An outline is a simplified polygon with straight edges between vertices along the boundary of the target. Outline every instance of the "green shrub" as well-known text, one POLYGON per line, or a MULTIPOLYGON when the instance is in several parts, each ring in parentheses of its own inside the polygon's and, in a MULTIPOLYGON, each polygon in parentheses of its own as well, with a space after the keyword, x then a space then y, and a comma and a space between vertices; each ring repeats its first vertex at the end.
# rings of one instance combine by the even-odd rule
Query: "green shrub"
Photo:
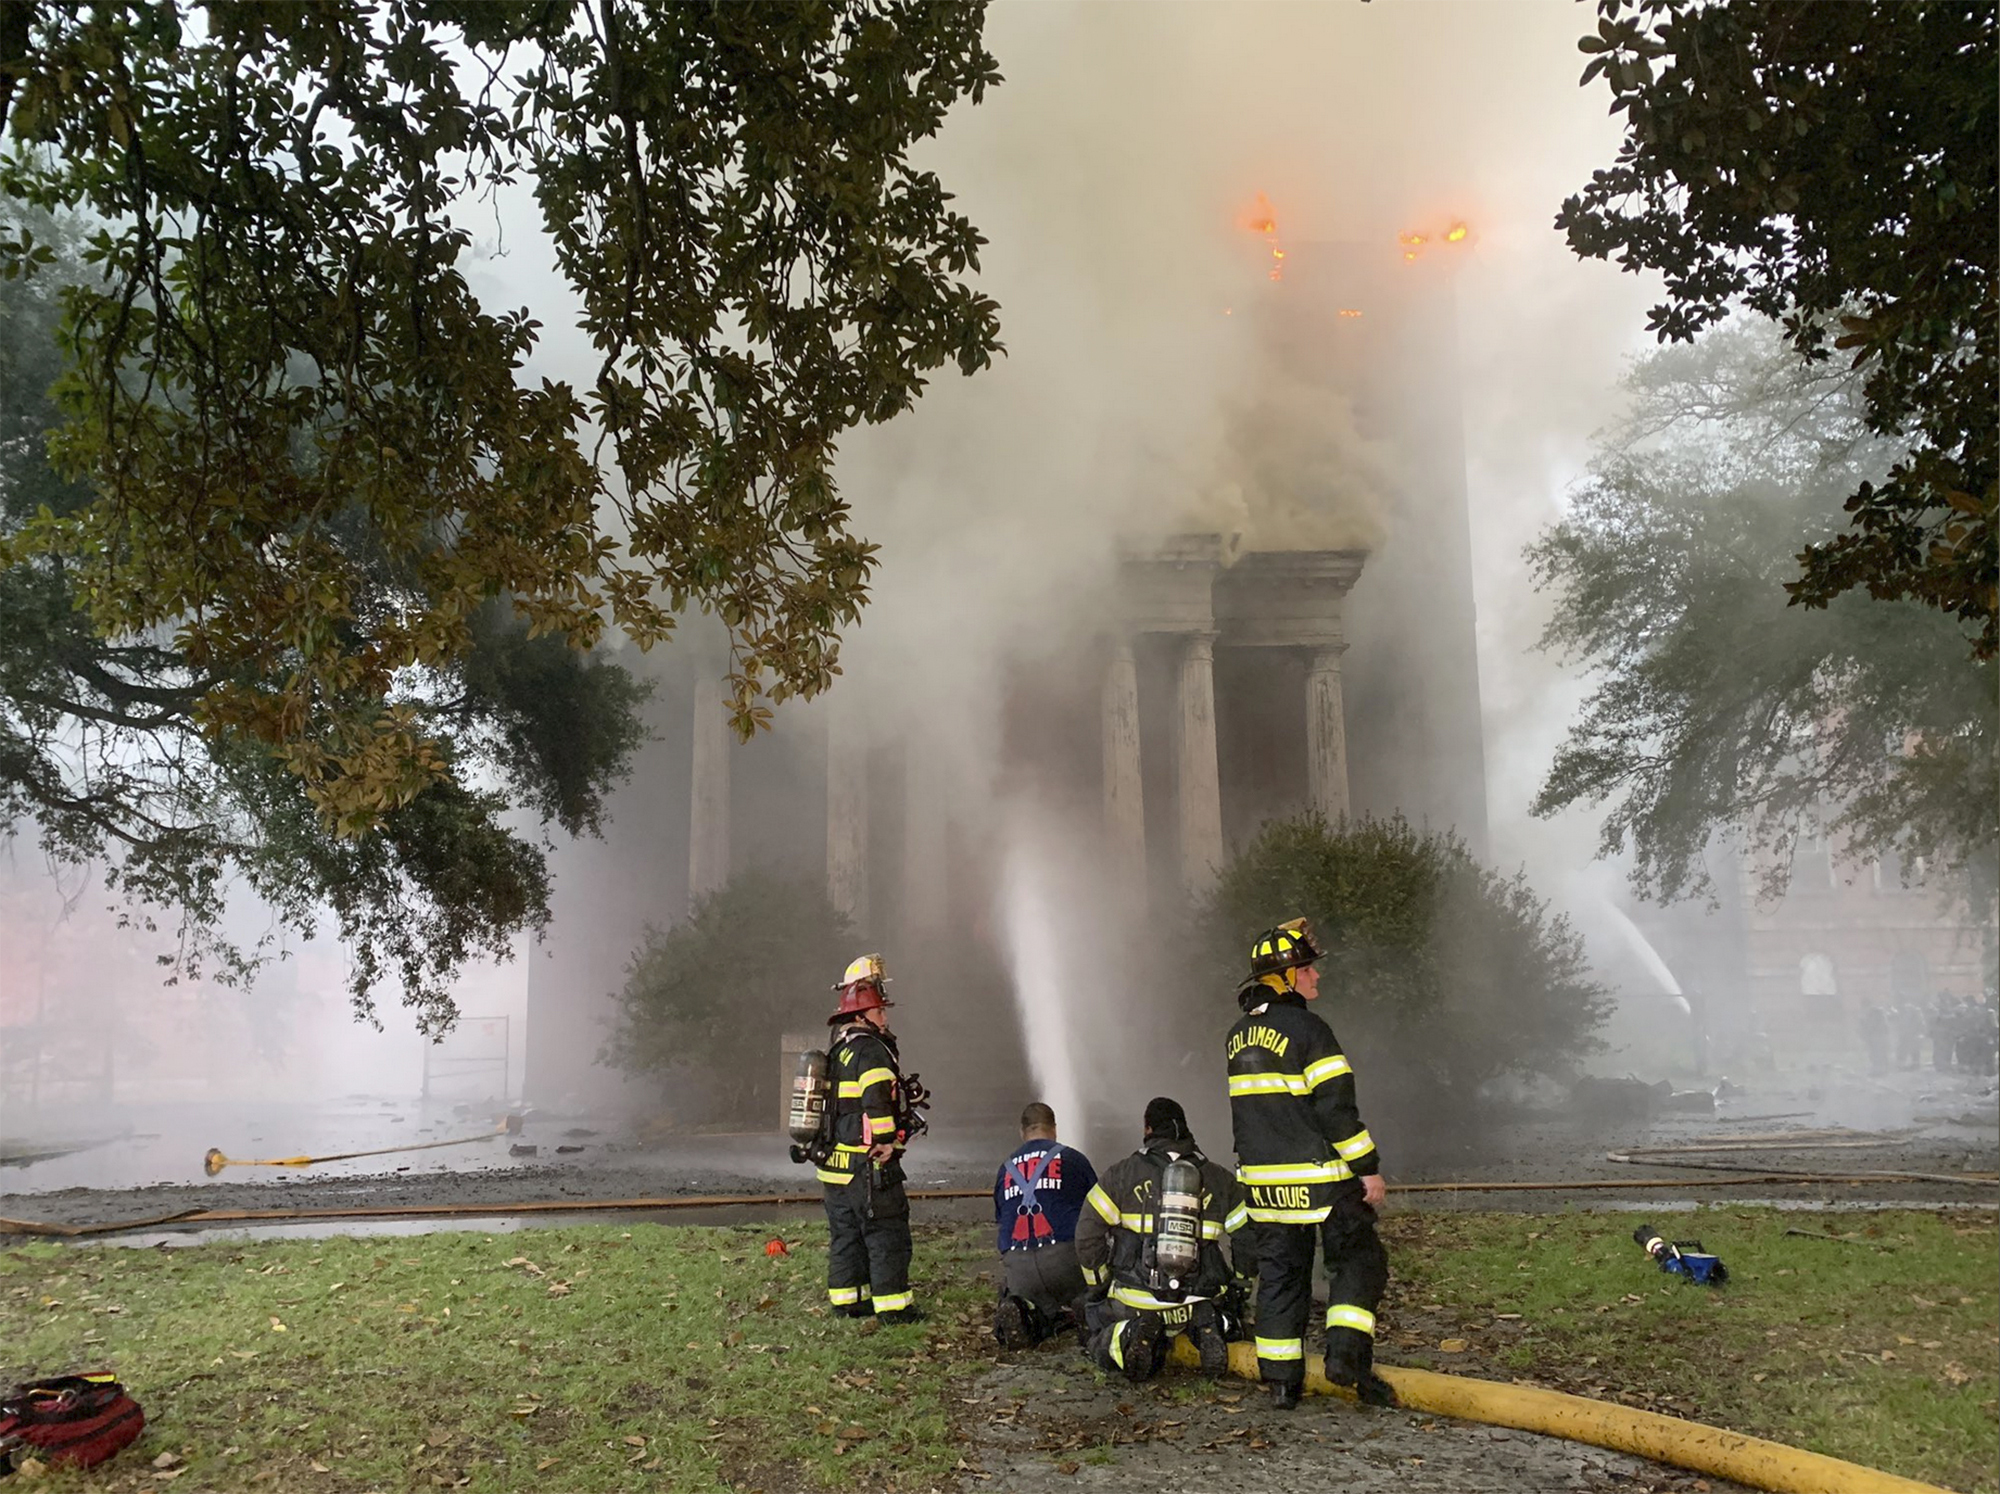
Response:
MULTIPOLYGON (((1200 926, 1203 954, 1217 985, 1245 977, 1249 945, 1258 933, 1291 916, 1308 916, 1325 951, 1319 1011, 1351 1048, 1365 1044, 1374 1071, 1396 1079, 1398 1099, 1469 1102, 1483 1084, 1502 1075, 1560 1074, 1601 1044, 1593 1034, 1609 1010, 1608 991, 1591 977, 1581 939, 1527 884, 1524 873, 1508 878, 1478 863, 1450 833, 1422 834, 1402 819, 1351 821, 1333 829, 1316 813, 1271 823, 1223 872, 1200 926)), ((1382 1092, 1378 1083, 1364 1093, 1364 1114, 1382 1092)))
POLYGON ((754 871, 737 877, 698 904, 689 920, 664 931, 649 926, 641 946, 632 954, 600 1061, 625 1072, 665 1080, 680 1123, 694 1125, 741 1121, 763 1124, 775 1117, 779 1093, 779 1038, 787 1031, 817 1033, 835 1000, 829 987, 856 952, 853 930, 817 881, 787 880, 754 871))

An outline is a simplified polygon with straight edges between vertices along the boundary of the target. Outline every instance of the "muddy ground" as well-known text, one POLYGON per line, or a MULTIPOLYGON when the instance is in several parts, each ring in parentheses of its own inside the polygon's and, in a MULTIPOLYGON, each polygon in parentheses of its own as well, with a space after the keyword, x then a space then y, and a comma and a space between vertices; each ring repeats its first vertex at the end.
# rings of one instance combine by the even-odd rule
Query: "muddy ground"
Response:
POLYGON ((1368 1410, 1331 1398, 1310 1397, 1294 1412, 1274 1412, 1261 1389, 1238 1381, 1190 1395, 1185 1371, 1139 1387, 1101 1379, 1068 1346, 1046 1345, 1033 1353, 1017 1355, 984 1376, 965 1400, 962 1424, 970 1439, 960 1488, 1022 1494, 1093 1490, 1146 1490, 1153 1494, 1284 1494, 1336 1484, 1357 1494, 1529 1494, 1735 1491, 1741 1486, 1566 1441, 1399 1410, 1368 1410))

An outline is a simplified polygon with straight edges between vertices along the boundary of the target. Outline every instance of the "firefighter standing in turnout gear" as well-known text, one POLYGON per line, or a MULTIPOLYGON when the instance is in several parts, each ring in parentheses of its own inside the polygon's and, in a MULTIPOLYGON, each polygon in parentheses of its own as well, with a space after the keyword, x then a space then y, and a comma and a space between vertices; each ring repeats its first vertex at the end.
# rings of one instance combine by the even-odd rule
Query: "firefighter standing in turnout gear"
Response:
POLYGON ((914 1303, 909 1281, 912 1245, 902 1152, 922 1121, 913 1108, 922 1095, 901 1074, 896 1040, 889 1029, 882 960, 875 954, 853 960, 835 988, 841 992, 839 1007, 827 1022, 839 1026, 828 1051, 832 1152, 817 1166, 829 1228, 828 1297, 835 1310, 851 1318, 875 1317, 886 1322, 916 1322, 926 1316, 914 1303))
POLYGON ((1226 1324, 1221 1301, 1236 1275, 1222 1242, 1247 1221, 1239 1190, 1230 1171, 1204 1158, 1190 1133, 1182 1107, 1169 1098, 1156 1098, 1145 1108, 1144 1146, 1101 1174, 1076 1225, 1076 1257, 1094 1293, 1085 1311, 1086 1350, 1100 1368, 1121 1373, 1134 1382, 1150 1378, 1164 1364, 1173 1336, 1185 1332, 1199 1351, 1202 1373, 1218 1376, 1227 1370, 1226 1324), (1191 1224, 1199 1242, 1195 1265, 1185 1278, 1172 1278, 1160 1265, 1162 1186, 1170 1162, 1192 1162, 1199 1190, 1190 1200, 1200 1211, 1191 1224))
POLYGON ((1325 1372, 1329 1381, 1354 1388, 1364 1404, 1395 1405, 1394 1391, 1371 1368, 1376 1311, 1388 1278, 1386 1252, 1377 1234, 1375 1208, 1385 1195, 1376 1148, 1358 1113, 1353 1071, 1331 1029, 1305 1005, 1318 996, 1317 947, 1305 919, 1295 919, 1260 936, 1252 948, 1251 977, 1237 998, 1245 1015, 1228 1031, 1226 1049, 1234 1139, 1260 1266, 1255 1333, 1260 1372, 1280 1410, 1296 1406, 1302 1388, 1315 1240, 1323 1247, 1327 1280, 1325 1372))

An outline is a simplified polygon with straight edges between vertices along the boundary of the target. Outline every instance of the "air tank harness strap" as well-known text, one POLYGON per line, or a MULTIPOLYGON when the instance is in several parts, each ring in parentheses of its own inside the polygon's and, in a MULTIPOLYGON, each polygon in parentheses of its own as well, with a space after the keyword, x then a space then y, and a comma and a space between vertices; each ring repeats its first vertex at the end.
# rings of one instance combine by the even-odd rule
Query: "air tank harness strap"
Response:
POLYGON ((1019 1192, 1020 1198, 1011 1238, 1017 1242, 1034 1242, 1053 1237, 1053 1231, 1036 1196, 1039 1182, 1043 1180, 1056 1154, 1054 1145, 1035 1159, 1034 1165, 1024 1171, 1017 1160, 1009 1158, 1004 1167, 1008 1180, 1019 1192))

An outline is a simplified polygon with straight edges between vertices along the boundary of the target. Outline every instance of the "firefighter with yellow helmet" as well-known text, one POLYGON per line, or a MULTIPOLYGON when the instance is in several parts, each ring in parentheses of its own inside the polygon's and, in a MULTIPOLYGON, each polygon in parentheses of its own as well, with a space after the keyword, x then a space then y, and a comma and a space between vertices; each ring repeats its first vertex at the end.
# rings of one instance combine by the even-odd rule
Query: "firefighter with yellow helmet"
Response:
POLYGON ((1376 1209, 1384 1197, 1379 1154, 1359 1115, 1353 1068, 1328 1024, 1307 1007, 1318 996, 1320 949, 1302 917, 1265 932, 1252 945, 1250 977, 1238 993, 1243 1015, 1225 1039, 1235 1148, 1259 1265, 1255 1342, 1262 1376, 1280 1410, 1296 1406, 1304 1380, 1304 1356, 1316 1242, 1323 1251, 1329 1292, 1325 1323, 1325 1372, 1330 1381, 1352 1387, 1364 1404, 1394 1405, 1394 1391, 1372 1371, 1375 1313, 1388 1281, 1387 1255, 1376 1231, 1376 1209))
POLYGON ((837 1029, 828 1051, 830 1149, 815 1158, 829 1229, 828 1296, 834 1309, 847 1317, 874 1317, 887 1322, 916 1322, 926 1315, 915 1306, 909 1280, 912 1245, 902 1154, 910 1138, 924 1129, 921 1110, 927 1100, 915 1077, 901 1074, 897 1041, 889 1027, 882 957, 870 954, 850 962, 837 986, 841 1000, 827 1023, 837 1029))

